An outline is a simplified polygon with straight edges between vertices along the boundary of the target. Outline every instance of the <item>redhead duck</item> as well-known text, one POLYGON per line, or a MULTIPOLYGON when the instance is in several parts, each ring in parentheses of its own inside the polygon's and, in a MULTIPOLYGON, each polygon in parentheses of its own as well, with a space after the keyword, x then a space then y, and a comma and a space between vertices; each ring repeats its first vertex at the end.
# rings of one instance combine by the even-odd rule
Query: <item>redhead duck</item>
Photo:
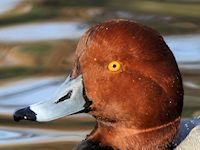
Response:
POLYGON ((178 133, 181 117, 183 102, 183 93, 182 78, 175 59, 172 53, 160 34, 154 30, 138 23, 126 20, 113 20, 91 27, 83 36, 79 42, 76 51, 74 67, 71 73, 52 98, 48 101, 40 102, 19 110, 14 113, 14 120, 18 121, 22 119, 41 122, 53 120, 65 116, 84 112, 90 114, 96 118, 96 126, 93 130, 81 144, 76 146, 74 150, 88 150, 93 149, 98 150, 109 150, 113 149, 130 150, 160 150, 173 148, 180 143, 178 135, 183 133, 178 133), (171 141, 175 138, 174 142, 171 141))

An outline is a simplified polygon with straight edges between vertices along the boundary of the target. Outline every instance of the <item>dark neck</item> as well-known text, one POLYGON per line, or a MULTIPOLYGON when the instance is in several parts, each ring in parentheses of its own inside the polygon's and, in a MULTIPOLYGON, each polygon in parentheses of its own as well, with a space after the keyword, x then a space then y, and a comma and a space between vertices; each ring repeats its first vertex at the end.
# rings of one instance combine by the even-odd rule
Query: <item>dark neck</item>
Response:
POLYGON ((171 122, 157 127, 146 129, 142 129, 140 130, 132 128, 127 128, 123 127, 118 124, 106 122, 97 121, 97 123, 96 127, 93 131, 89 136, 88 139, 89 139, 103 146, 109 146, 115 148, 113 149, 128 150, 150 149, 157 150, 162 150, 166 149, 169 144, 172 140, 176 134, 177 130, 180 120, 180 118, 177 118, 177 119, 171 122))

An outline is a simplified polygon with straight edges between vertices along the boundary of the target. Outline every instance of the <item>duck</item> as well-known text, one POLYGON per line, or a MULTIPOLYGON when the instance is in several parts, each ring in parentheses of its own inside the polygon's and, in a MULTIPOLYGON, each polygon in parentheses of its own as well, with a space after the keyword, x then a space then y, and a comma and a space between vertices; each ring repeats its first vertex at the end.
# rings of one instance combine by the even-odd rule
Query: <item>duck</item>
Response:
POLYGON ((88 136, 79 144, 72 150, 160 150, 173 149, 187 145, 181 142, 187 142, 187 138, 194 137, 189 134, 200 122, 199 118, 195 119, 197 123, 186 128, 185 124, 190 122, 190 120, 186 121, 181 120, 184 93, 181 74, 174 56, 172 52, 160 34, 153 29, 135 21, 120 19, 113 19, 93 26, 86 31, 79 41, 76 49, 74 61, 74 66, 68 77, 55 93, 49 101, 42 101, 24 108, 17 110, 14 114, 14 121, 27 120, 41 122, 45 122, 57 119, 66 116, 82 113, 87 113, 93 116, 96 120, 96 126, 88 136))

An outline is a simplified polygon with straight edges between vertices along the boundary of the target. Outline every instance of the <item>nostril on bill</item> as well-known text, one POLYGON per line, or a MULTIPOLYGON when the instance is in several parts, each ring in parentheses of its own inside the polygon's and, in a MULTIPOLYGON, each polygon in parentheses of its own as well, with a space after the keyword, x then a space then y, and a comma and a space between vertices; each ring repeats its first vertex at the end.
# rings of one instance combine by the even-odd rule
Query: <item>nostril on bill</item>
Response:
POLYGON ((64 101, 71 98, 72 92, 72 90, 70 90, 66 95, 62 97, 57 101, 55 102, 56 104, 64 101))

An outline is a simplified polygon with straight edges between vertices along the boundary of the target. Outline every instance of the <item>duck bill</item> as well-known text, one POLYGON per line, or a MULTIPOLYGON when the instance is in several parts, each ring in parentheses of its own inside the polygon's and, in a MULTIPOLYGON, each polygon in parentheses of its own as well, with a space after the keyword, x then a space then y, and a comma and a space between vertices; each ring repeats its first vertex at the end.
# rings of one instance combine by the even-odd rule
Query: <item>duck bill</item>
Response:
POLYGON ((50 100, 46 101, 44 101, 31 105, 28 107, 18 110, 14 113, 14 119, 15 121, 26 120, 34 121, 43 122, 54 120, 62 117, 70 115, 89 111, 89 108, 91 104, 91 102, 87 97, 85 93, 85 91, 83 83, 82 75, 81 75, 74 79, 72 79, 69 75, 67 78, 64 83, 63 83, 55 94, 50 100))

